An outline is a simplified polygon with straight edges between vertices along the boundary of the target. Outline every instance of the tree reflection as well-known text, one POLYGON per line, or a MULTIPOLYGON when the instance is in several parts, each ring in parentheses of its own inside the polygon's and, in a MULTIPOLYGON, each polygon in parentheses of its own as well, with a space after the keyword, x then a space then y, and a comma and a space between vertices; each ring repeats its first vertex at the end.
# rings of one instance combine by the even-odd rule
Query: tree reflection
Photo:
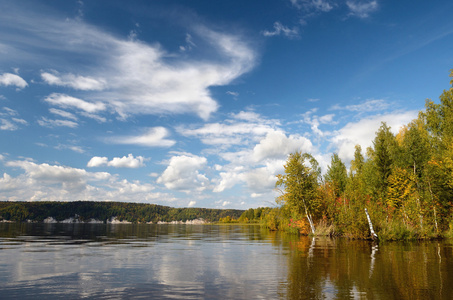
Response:
POLYGON ((288 256, 288 271, 287 284, 280 286, 282 294, 288 299, 449 299, 453 293, 452 274, 452 248, 448 241, 376 244, 365 241, 357 241, 342 239, 299 237, 299 239, 287 241, 290 249, 288 256))

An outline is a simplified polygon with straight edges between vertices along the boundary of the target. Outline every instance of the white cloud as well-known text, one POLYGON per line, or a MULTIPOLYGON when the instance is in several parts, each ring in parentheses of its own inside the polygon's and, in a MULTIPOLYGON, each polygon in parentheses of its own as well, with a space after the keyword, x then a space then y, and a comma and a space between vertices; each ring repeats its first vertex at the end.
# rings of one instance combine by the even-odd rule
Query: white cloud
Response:
POLYGON ((236 100, 238 99, 239 93, 237 92, 231 91, 227 91, 226 94, 233 96, 233 99, 236 100))
POLYGON ((118 168, 137 168, 145 166, 144 162, 145 158, 141 156, 134 157, 132 154, 128 154, 128 157, 124 156, 120 158, 118 157, 113 158, 109 163, 108 161, 108 166, 110 166, 118 168))
POLYGON ((0 119, 0 130, 2 130, 13 131, 18 129, 18 126, 12 122, 8 120, 4 119, 0 119))
POLYGON ((359 144, 362 148, 364 152, 367 147, 372 146, 375 134, 381 125, 381 122, 386 122, 388 126, 390 126, 393 133, 396 134, 402 126, 407 124, 417 117, 418 111, 409 111, 405 112, 399 113, 398 112, 364 118, 357 122, 351 122, 347 124, 342 128, 334 133, 334 136, 331 140, 338 150, 338 155, 343 161, 347 163, 354 158, 355 145, 359 144))
POLYGON ((22 78, 19 76, 15 74, 8 73, 4 73, 0 75, 0 85, 9 86, 15 86, 19 89, 22 89, 28 86, 27 82, 22 78))
POLYGON ((260 141, 260 143, 255 146, 253 150, 253 159, 256 161, 261 161, 265 159, 272 158, 283 158, 287 155, 296 151, 311 152, 313 148, 311 141, 304 137, 297 136, 291 135, 288 138, 282 131, 274 131, 268 133, 264 139, 260 141))
POLYGON ((223 153, 219 154, 222 158, 230 163, 224 166, 220 169, 219 178, 215 180, 214 192, 222 192, 227 189, 230 189, 239 184, 245 184, 248 189, 253 193, 260 194, 268 192, 272 190, 276 181, 276 175, 282 172, 284 164, 288 154, 295 151, 312 152, 313 148, 312 143, 304 137, 293 135, 285 136, 287 135, 279 130, 270 132, 250 150, 244 149, 240 151, 223 153))
POLYGON ((195 206, 197 202, 192 200, 192 201, 189 202, 187 206, 188 207, 194 207, 195 206))
POLYGON ((157 180, 157 183, 164 184, 167 189, 174 190, 179 190, 188 192, 191 191, 202 191, 208 187, 209 181, 205 175, 200 174, 199 170, 203 169, 207 163, 207 158, 194 155, 181 155, 179 156, 173 156, 170 160, 168 166, 162 174, 157 180))
POLYGON ((73 145, 63 145, 61 144, 55 147, 55 149, 61 150, 68 149, 75 152, 80 153, 85 153, 85 151, 82 147, 73 145))
POLYGON ((118 198, 125 202, 150 202, 155 203, 159 201, 164 204, 175 199, 170 195, 153 191, 155 188, 150 184, 145 184, 138 181, 119 180, 114 176, 105 172, 88 172, 82 169, 55 165, 43 164, 39 164, 29 161, 13 161, 5 163, 8 167, 24 169, 23 173, 14 178, 5 172, 0 179, 0 201, 71 201, 80 200, 103 201, 118 201, 118 198))
POLYGON ((334 124, 335 122, 334 120, 335 114, 326 114, 328 115, 321 116, 319 119, 320 123, 325 124, 334 124))
POLYGON ((87 164, 87 167, 97 167, 104 166, 108 164, 108 158, 106 157, 101 157, 95 156, 94 158, 93 156, 87 164))
POLYGON ((231 188, 242 181, 243 181, 243 176, 242 174, 243 168, 236 168, 226 172, 222 172, 219 174, 220 178, 217 183, 213 190, 213 192, 222 192, 226 189, 230 189, 231 188))
POLYGON ((53 73, 45 72, 41 73, 42 79, 47 83, 51 85, 70 87, 77 90, 89 91, 92 90, 99 91, 105 89, 107 84, 106 84, 105 80, 101 79, 96 79, 91 77, 77 76, 70 73, 61 75, 56 71, 51 72, 53 73))
POLYGON ((236 114, 231 114, 231 116, 235 119, 247 121, 249 122, 266 123, 266 122, 259 114, 252 111, 242 111, 236 114))
POLYGON ((63 94, 57 93, 53 93, 43 100, 55 106, 58 106, 64 108, 75 108, 83 111, 87 113, 93 113, 105 110, 107 106, 101 102, 92 103, 73 97, 63 94))
POLYGON ((130 115, 141 114, 159 115, 164 114, 180 114, 193 113, 206 120, 218 109, 219 105, 210 92, 210 87, 227 85, 254 67, 257 55, 251 44, 251 39, 235 34, 212 30, 205 26, 193 24, 189 29, 191 33, 186 36, 185 42, 193 47, 193 40, 197 39, 197 50, 183 55, 166 51, 163 46, 155 42, 148 43, 137 39, 121 38, 92 25, 85 23, 83 19, 63 19, 58 16, 42 15, 18 9, 22 14, 9 15, 2 19, 2 24, 8 24, 8 28, 21 32, 20 37, 9 35, 1 42, 8 46, 9 58, 19 58, 30 61, 38 61, 56 71, 42 73, 45 81, 51 84, 71 87, 84 92, 84 99, 92 99, 103 103, 124 118, 130 115), (67 62, 68 57, 83 57, 83 60, 77 60, 77 65, 71 66, 70 73, 59 69, 61 60, 67 62), (211 50, 209 58, 205 56, 199 57, 207 49, 211 50), (49 51, 53 54, 45 56, 49 51))
POLYGON ((4 117, 0 119, 0 130, 4 130, 13 131, 19 129, 19 125, 28 125, 27 121, 23 119, 15 117, 19 115, 18 112, 12 109, 7 107, 3 107, 2 110, 6 112, 4 112, 0 111, 0 117, 4 117))
POLYGON ((319 127, 322 123, 323 124, 333 125, 337 123, 334 119, 335 115, 333 114, 329 114, 322 116, 315 115, 315 114, 317 110, 316 108, 308 111, 303 114, 302 113, 303 121, 303 122, 310 125, 312 130, 315 135, 319 137, 323 137, 328 136, 329 132, 322 131, 319 127))
POLYGON ((334 105, 331 109, 338 110, 345 110, 357 112, 362 112, 360 113, 367 112, 382 111, 388 108, 389 108, 390 104, 385 100, 381 99, 368 99, 362 103, 353 105, 342 106, 338 105, 334 105))
POLYGON ((18 112, 12 109, 7 107, 3 107, 3 110, 7 112, 5 113, 0 112, 0 116, 17 116, 18 114, 18 112))
POLYGON ((115 157, 110 161, 109 162, 107 157, 98 157, 96 156, 90 159, 91 160, 87 163, 87 167, 91 167, 110 166, 118 168, 137 168, 145 166, 144 161, 146 160, 144 157, 140 156, 135 157, 131 154, 128 154, 128 156, 119 157, 115 157))
POLYGON ((187 33, 186 36, 186 40, 185 38, 186 45, 184 46, 180 46, 180 50, 183 52, 192 50, 193 47, 196 47, 196 45, 193 41, 193 39, 191 35, 187 33))
POLYGON ((277 182, 276 174, 272 174, 267 167, 261 167, 263 168, 258 168, 250 171, 244 174, 244 179, 249 189, 255 192, 268 192, 272 190, 275 186, 276 180, 277 182))
POLYGON ((264 30, 262 33, 264 36, 269 37, 283 35, 290 38, 295 38, 299 36, 299 30, 296 26, 291 29, 283 25, 279 22, 275 22, 274 25, 274 29, 275 30, 271 31, 264 30))
POLYGON ((78 127, 78 123, 72 121, 66 120, 52 120, 45 117, 42 117, 41 120, 39 120, 37 121, 40 126, 52 128, 57 127, 65 127, 74 128, 78 127))
POLYGON ((55 114, 61 117, 69 119, 76 121, 79 119, 73 114, 69 112, 58 109, 52 108, 50 108, 49 111, 53 114, 55 114))
POLYGON ((274 131, 274 128, 279 125, 279 122, 275 120, 267 120, 263 118, 258 114, 253 112, 239 112, 241 113, 231 115, 233 119, 228 119, 221 123, 209 123, 199 128, 193 129, 180 126, 176 130, 182 135, 188 137, 195 137, 200 139, 205 144, 225 147, 229 147, 233 145, 246 145, 251 142, 255 142, 259 140, 269 132, 274 131))
POLYGON ((350 14, 348 15, 356 16, 363 19, 369 17, 369 14, 377 10, 378 9, 378 5, 377 1, 373 0, 374 1, 359 1, 355 0, 353 1, 347 1, 346 4, 350 10, 350 14))
POLYGON ((7 166, 12 167, 18 167, 22 169, 26 172, 27 177, 32 180, 42 182, 48 184, 56 184, 61 185, 64 189, 69 190, 77 190, 84 189, 88 175, 85 170, 55 165, 43 164, 37 164, 33 162, 27 161, 11 161, 6 164, 7 166))
POLYGON ((116 137, 106 140, 116 144, 131 144, 143 146, 156 147, 169 147, 173 146, 176 142, 174 140, 166 139, 169 135, 169 131, 163 127, 156 127, 152 128, 149 128, 145 134, 137 136, 130 136, 116 137))
POLYGON ((333 5, 327 0, 290 0, 293 5, 297 8, 300 9, 304 9, 310 11, 314 10, 315 11, 328 12, 333 9, 333 5))
POLYGON ((0 177, 0 191, 4 192, 7 191, 13 191, 17 189, 22 189, 23 187, 18 180, 17 180, 13 178, 8 174, 7 173, 3 173, 3 177, 0 177))
POLYGON ((28 123, 26 120, 17 118, 12 118, 13 121, 20 124, 25 125, 29 124, 28 123))

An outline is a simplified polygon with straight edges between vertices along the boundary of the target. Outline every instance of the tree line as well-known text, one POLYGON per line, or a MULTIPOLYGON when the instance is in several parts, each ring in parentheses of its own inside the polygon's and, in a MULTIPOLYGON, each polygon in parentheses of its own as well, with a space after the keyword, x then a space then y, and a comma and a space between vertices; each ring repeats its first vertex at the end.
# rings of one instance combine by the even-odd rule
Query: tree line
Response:
MULTIPOLYGON (((364 152, 360 145, 356 145, 354 156, 348 169, 337 153, 333 154, 326 173, 322 177, 320 168, 315 158, 307 153, 297 152, 290 154, 284 166, 284 173, 277 176, 276 188, 281 192, 277 200, 279 207, 267 210, 258 217, 264 225, 271 229, 279 229, 306 234, 312 233, 338 235, 354 238, 370 238, 369 224, 365 212, 366 208, 379 238, 390 240, 397 239, 432 238, 448 235, 453 236, 453 87, 440 94, 440 103, 434 103, 431 99, 426 100, 424 111, 420 111, 417 118, 401 128, 397 134, 393 134, 390 127, 383 122, 375 135, 372 145, 364 152)), ((449 77, 453 77, 453 69, 449 77)), ((453 86, 453 79, 449 82, 453 86)))
POLYGON ((243 210, 227 209, 187 208, 175 208, 153 204, 113 202, 76 201, 72 202, 58 202, 49 201, 45 202, 0 202, 0 220, 6 220, 20 222, 32 221, 33 222, 43 222, 47 217, 52 217, 58 221, 76 217, 81 221, 99 220, 105 222, 115 216, 119 220, 137 223, 183 221, 198 219, 203 219, 208 222, 215 222, 222 218, 228 217, 233 218, 238 218, 243 212, 243 210))

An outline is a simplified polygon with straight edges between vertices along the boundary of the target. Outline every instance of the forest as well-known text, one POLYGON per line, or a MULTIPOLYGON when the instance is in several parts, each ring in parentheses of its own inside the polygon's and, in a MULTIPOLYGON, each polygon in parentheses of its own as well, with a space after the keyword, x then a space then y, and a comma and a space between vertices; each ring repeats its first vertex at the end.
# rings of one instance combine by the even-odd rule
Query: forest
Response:
MULTIPOLYGON (((276 189, 281 193, 277 200, 278 207, 253 209, 245 212, 239 219, 248 222, 260 222, 271 230, 282 230, 303 234, 333 235, 365 239, 371 237, 371 231, 365 209, 368 211, 375 233, 381 240, 396 240, 453 237, 453 87, 441 94, 439 104, 427 98, 424 110, 419 112, 418 117, 400 129, 396 135, 386 123, 382 123, 375 135, 372 146, 365 150, 356 144, 354 156, 348 169, 337 153, 333 154, 326 173, 322 175, 317 161, 311 154, 297 152, 290 154, 284 166, 284 173, 277 176, 276 189)), ((453 78, 453 70, 449 76, 453 78)))
POLYGON ((153 204, 114 202, 101 202, 85 201, 63 202, 0 202, 0 220, 23 222, 29 221, 34 222, 43 222, 46 218, 51 217, 58 221, 77 217, 78 220, 84 222, 92 220, 99 220, 105 222, 113 217, 120 221, 125 221, 136 223, 183 221, 198 219, 203 219, 207 222, 215 222, 222 218, 238 218, 243 212, 242 210, 226 209, 184 208, 175 208, 153 204))

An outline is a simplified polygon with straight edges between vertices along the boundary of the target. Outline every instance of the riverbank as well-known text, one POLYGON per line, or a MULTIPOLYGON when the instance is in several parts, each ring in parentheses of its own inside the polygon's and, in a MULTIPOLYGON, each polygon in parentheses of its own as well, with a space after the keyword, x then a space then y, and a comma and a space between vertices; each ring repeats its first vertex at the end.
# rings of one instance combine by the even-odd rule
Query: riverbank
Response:
POLYGON ((124 223, 161 224, 186 224, 206 222, 215 222, 227 217, 235 219, 239 218, 244 210, 226 209, 188 208, 175 208, 153 204, 135 203, 113 202, 78 201, 68 202, 17 202, 0 202, 0 220, 20 222, 63 222, 73 223, 82 222, 87 223, 91 222, 98 223, 124 223))

